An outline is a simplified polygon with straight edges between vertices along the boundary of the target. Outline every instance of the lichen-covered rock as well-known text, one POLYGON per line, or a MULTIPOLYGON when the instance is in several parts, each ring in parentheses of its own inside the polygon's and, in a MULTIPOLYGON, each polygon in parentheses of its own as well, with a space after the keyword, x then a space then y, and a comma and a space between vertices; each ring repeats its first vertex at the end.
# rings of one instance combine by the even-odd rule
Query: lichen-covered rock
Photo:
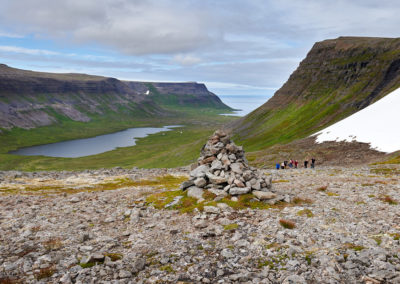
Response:
POLYGON ((277 195, 275 193, 269 192, 260 191, 254 190, 256 191, 252 191, 252 194, 258 198, 260 200, 267 200, 275 198, 277 195))
POLYGON ((230 187, 229 194, 232 195, 240 195, 248 193, 252 190, 251 189, 247 187, 241 187, 243 188, 236 187, 232 187, 231 189, 230 187))

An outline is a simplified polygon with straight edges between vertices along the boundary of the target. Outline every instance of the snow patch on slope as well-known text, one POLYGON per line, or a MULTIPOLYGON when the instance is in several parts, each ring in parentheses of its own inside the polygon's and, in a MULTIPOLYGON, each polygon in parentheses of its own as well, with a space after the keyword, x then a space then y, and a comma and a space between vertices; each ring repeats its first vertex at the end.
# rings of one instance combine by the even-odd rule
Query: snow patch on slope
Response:
POLYGON ((321 143, 327 141, 345 141, 349 142, 353 141, 370 143, 371 148, 384 152, 392 152, 400 150, 400 87, 375 103, 323 130, 312 135, 318 135, 316 142, 321 143))

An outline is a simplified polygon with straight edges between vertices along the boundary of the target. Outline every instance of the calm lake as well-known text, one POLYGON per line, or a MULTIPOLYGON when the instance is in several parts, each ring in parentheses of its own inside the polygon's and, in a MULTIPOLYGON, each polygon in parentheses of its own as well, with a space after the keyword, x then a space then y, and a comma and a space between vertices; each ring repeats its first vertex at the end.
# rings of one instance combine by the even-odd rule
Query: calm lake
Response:
POLYGON ((54 157, 60 157, 73 158, 94 155, 116 149, 118 147, 123 147, 134 146, 137 138, 142 138, 147 136, 147 135, 165 131, 170 131, 177 127, 182 127, 182 125, 171 125, 158 128, 147 127, 139 128, 132 128, 117 132, 84 139, 79 139, 67 141, 24 148, 19 149, 9 153, 14 154, 28 156, 38 155, 54 157))

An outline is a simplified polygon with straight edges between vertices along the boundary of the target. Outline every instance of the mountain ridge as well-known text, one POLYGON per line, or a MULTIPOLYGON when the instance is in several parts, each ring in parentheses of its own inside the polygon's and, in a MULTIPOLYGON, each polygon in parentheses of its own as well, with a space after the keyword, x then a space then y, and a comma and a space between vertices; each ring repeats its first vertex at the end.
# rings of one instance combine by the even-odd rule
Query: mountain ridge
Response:
POLYGON ((10 129, 14 127, 27 128, 33 128, 55 124, 59 122, 61 116, 65 119, 70 119, 75 121, 88 122, 95 116, 110 115, 118 118, 121 114, 127 116, 149 117, 156 116, 162 117, 171 115, 171 110, 177 107, 209 107, 226 110, 230 110, 216 95, 209 91, 204 84, 193 82, 174 83, 170 82, 148 82, 122 81, 115 78, 75 73, 50 73, 25 70, 10 67, 4 64, 0 64, 0 128, 10 129))

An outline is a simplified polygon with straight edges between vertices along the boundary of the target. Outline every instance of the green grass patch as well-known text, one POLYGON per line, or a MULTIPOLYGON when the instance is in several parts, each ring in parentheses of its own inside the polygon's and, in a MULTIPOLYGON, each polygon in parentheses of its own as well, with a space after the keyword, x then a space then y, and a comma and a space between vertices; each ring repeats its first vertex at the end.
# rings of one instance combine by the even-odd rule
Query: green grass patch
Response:
POLYGON ((272 270, 277 270, 281 267, 284 267, 286 264, 289 258, 290 257, 286 254, 277 254, 279 255, 274 255, 270 257, 266 258, 259 258, 256 260, 257 266, 260 269, 267 266, 268 267, 272 270))
POLYGON ((314 215, 310 209, 304 209, 297 212, 298 217, 299 216, 307 216, 309 218, 314 217, 314 215))
POLYGON ((164 271, 168 273, 172 273, 175 272, 171 265, 163 265, 165 266, 161 266, 160 269, 162 271, 164 271))
POLYGON ((238 228, 239 226, 238 224, 234 223, 230 224, 224 226, 224 230, 232 231, 238 228))
POLYGON ((342 246, 347 249, 351 249, 355 251, 360 251, 364 249, 365 249, 365 247, 360 245, 356 245, 352 243, 346 243, 342 246))
POLYGON ((378 237, 375 237, 373 238, 377 244, 379 246, 380 246, 382 242, 382 238, 377 236, 378 237))
POLYGON ((101 264, 103 263, 97 262, 89 262, 87 263, 79 263, 79 267, 80 265, 83 269, 87 268, 90 268, 96 265, 101 264))
POLYGON ((370 170, 370 172, 374 174, 386 175, 400 175, 400 170, 393 168, 375 168, 370 170))
POLYGON ((288 180, 286 180, 282 179, 280 180, 273 180, 272 183, 285 183, 290 181, 288 180))
MULTIPOLYGON (((0 192, 11 194, 16 194, 14 193, 31 195, 38 194, 63 193, 72 194, 82 192, 89 192, 111 190, 115 190, 120 188, 131 187, 143 187, 145 186, 152 187, 155 189, 177 189, 183 181, 188 178, 181 176, 163 175, 165 176, 159 176, 152 179, 134 180, 127 178, 121 178, 108 181, 94 185, 91 185, 87 187, 82 187, 76 188, 70 187, 54 186, 32 185, 26 186, 22 189, 13 189, 3 190, 0 192)), ((89 224, 89 226, 94 226, 94 224, 89 224)))

